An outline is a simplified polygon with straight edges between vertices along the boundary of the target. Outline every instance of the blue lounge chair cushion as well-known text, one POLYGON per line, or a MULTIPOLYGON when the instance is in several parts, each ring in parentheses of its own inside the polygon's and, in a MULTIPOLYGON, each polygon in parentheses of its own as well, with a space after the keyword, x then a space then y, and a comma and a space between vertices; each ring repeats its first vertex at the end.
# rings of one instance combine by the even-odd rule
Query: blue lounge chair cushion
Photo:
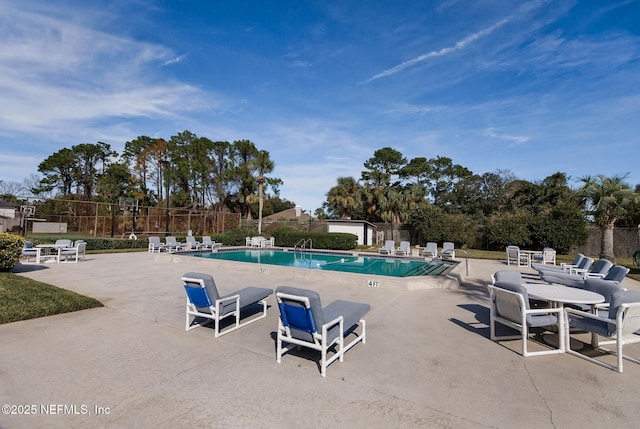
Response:
MULTIPOLYGON (((321 327, 325 323, 325 319, 323 315, 323 310, 319 294, 315 291, 289 286, 280 286, 276 288, 276 293, 280 292, 292 295, 303 296, 307 297, 309 300, 313 324, 313 328, 309 325, 305 325, 301 319, 298 319, 296 323, 292 321, 293 326, 289 326, 292 331, 291 335, 302 340, 314 342, 311 334, 321 327), (295 329, 294 326, 297 326, 302 329, 295 329)), ((286 305, 294 305, 296 304, 290 303, 286 305)))

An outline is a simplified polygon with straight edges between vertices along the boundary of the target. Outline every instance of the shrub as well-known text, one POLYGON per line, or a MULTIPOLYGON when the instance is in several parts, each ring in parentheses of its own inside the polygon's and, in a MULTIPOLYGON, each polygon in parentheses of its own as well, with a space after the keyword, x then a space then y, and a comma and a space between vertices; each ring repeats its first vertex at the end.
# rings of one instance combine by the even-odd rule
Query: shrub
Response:
POLYGON ((24 240, 22 237, 15 234, 7 233, 0 233, 0 272, 5 272, 11 270, 19 261, 24 244, 24 240))
POLYGON ((353 234, 345 233, 304 232, 289 228, 283 228, 274 231, 272 235, 275 239, 276 246, 294 247, 302 240, 311 240, 314 249, 352 250, 356 248, 357 244, 357 236, 353 234))
POLYGON ((212 236, 212 240, 227 246, 245 246, 245 238, 258 235, 257 229, 247 228, 239 228, 237 229, 231 230, 224 233, 212 236))

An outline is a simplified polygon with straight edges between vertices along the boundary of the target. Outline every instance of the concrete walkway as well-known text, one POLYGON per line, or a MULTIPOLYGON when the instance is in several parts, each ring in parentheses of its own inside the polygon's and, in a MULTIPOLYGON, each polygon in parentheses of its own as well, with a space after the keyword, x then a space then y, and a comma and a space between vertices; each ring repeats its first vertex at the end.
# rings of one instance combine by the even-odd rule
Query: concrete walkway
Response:
MULTIPOLYGON (((640 365, 626 361, 623 375, 569 355, 558 355, 521 358, 518 340, 497 344, 489 340, 486 284, 493 272, 508 267, 499 261, 470 261, 468 277, 458 268, 460 288, 408 291, 326 284, 319 281, 293 285, 318 290, 325 304, 337 298, 369 303, 372 309, 367 318, 367 343, 357 345, 345 355, 345 361, 331 364, 324 379, 320 377, 315 354, 285 355, 281 364, 276 364, 274 339, 278 313, 273 296, 267 318, 216 340, 208 327, 184 332, 184 291, 179 280, 183 273, 203 268, 189 262, 173 263, 149 253, 88 255, 86 261, 76 264, 46 264, 17 267, 22 275, 100 299, 106 307, 0 326, 0 404, 16 405, 13 411, 32 411, 32 415, 0 415, 0 428, 251 428, 258 427, 299 428, 538 428, 637 427, 640 417, 640 365)), ((276 277, 224 269, 212 273, 222 293, 250 285, 274 288, 282 284, 276 277)), ((639 289, 637 281, 625 279, 625 287, 639 289)), ((633 345, 627 351, 640 357, 640 346, 633 345)))

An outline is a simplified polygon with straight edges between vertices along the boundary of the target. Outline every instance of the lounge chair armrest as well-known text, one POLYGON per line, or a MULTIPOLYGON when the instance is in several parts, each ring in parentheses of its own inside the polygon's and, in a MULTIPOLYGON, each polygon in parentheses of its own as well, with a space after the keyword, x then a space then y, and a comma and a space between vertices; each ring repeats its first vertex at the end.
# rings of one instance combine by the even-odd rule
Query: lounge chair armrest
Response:
POLYGON ((236 309, 239 309, 240 301, 240 296, 239 294, 235 294, 233 295, 217 299, 215 302, 216 308, 220 308, 218 307, 225 302, 235 300, 236 302, 236 309))
POLYGON ((334 319, 322 325, 323 332, 325 329, 327 330, 336 325, 343 323, 344 318, 343 316, 339 316, 334 319))
POLYGON ((588 318, 601 321, 616 324, 616 319, 611 319, 607 317, 603 317, 596 314, 575 309, 569 307, 565 307, 565 311, 567 315, 575 315, 581 317, 588 318))
POLYGON ((600 273, 587 273, 589 272, 585 273, 585 278, 603 278, 607 275, 606 274, 600 273))
POLYGON ((526 314, 541 314, 558 313, 562 313, 563 309, 563 308, 559 307, 557 308, 538 308, 526 310, 526 314))

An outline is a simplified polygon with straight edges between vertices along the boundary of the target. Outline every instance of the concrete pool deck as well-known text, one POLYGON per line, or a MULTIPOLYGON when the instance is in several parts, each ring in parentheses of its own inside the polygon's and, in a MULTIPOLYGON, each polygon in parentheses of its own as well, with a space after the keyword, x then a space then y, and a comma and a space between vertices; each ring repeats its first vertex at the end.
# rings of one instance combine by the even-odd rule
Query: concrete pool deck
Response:
MULTIPOLYGON (((533 273, 529 268, 508 267, 500 261, 470 260, 468 276, 463 275, 463 263, 452 273, 459 287, 416 291, 373 288, 308 279, 299 282, 225 268, 212 271, 220 290, 226 293, 248 285, 274 288, 282 284, 318 289, 325 305, 337 298, 369 303, 372 309, 367 316, 367 343, 359 344, 327 369, 327 378, 321 378, 314 355, 284 355, 281 365, 276 363, 274 338, 278 313, 273 296, 267 318, 215 340, 208 327, 184 332, 184 295, 180 275, 203 267, 186 259, 175 263, 148 253, 87 255, 85 263, 24 265, 15 270, 26 276, 100 299, 106 307, 2 325, 0 329, 0 404, 37 407, 35 415, 0 415, 0 428, 165 428, 223 427, 228 428, 278 427, 419 428, 535 428, 636 427, 640 418, 640 365, 626 361, 623 375, 567 354, 524 358, 518 354, 519 341, 496 343, 489 340, 486 286, 492 273, 503 268, 533 273)), ((626 278, 624 287, 640 290, 638 282, 626 278)), ((640 345, 624 347, 632 355, 640 356, 640 345)))

